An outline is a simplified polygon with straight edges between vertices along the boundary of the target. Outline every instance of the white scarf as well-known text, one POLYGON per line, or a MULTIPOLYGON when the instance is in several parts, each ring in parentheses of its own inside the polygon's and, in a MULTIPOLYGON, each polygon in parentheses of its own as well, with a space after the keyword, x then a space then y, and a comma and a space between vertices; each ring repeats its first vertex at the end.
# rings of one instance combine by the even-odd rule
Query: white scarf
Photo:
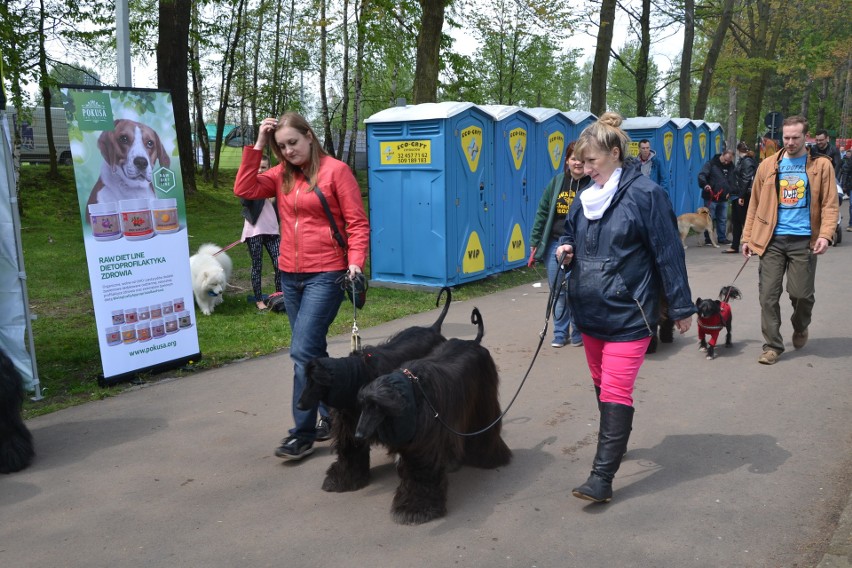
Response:
POLYGON ((596 220, 601 218, 609 206, 617 189, 622 172, 622 168, 617 168, 603 186, 596 183, 585 190, 579 195, 583 208, 585 217, 590 220, 596 220))

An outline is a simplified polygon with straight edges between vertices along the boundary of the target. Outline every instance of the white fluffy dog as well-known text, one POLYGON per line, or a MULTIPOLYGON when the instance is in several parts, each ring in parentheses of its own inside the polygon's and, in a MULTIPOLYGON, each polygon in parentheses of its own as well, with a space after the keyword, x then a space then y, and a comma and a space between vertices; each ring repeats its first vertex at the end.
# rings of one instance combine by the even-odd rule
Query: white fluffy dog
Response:
POLYGON ((211 315, 217 305, 223 302, 223 295, 231 275, 232 267, 232 261, 225 252, 214 255, 222 248, 212 243, 207 243, 200 246, 196 254, 190 256, 190 265, 193 289, 196 303, 204 315, 211 315))

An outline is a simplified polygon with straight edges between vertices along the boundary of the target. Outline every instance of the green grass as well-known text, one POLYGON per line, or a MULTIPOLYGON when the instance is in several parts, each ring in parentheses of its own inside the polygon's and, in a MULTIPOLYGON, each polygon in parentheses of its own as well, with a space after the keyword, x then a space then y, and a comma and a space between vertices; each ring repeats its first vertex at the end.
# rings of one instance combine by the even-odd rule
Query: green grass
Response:
MULTIPOLYGON (((24 412, 27 418, 120 393, 129 386, 125 383, 104 388, 98 386, 97 379, 102 371, 79 212, 72 168, 60 168, 60 180, 48 180, 46 166, 31 166, 21 169, 20 198, 23 249, 31 311, 36 317, 33 326, 39 376, 44 399, 40 401, 26 400, 24 412)), ((197 330, 203 358, 186 368, 167 372, 170 377, 217 366, 236 360, 273 353, 289 346, 290 332, 286 316, 259 312, 245 298, 251 292, 249 255, 242 244, 229 251, 234 267, 231 285, 224 303, 217 308, 214 317, 197 317, 197 330)), ((232 192, 235 170, 223 170, 218 188, 200 181, 198 193, 186 197, 190 250, 194 251, 203 242, 212 242, 224 246, 240 238, 243 224, 239 204, 232 192)), ((434 308, 435 291, 370 288, 368 306, 358 314, 358 326, 364 328, 434 308)), ((521 268, 454 288, 454 298, 469 299, 540 279, 533 269, 521 268)), ((352 323, 352 312, 345 303, 330 331, 331 335, 349 333, 352 323)), ((268 256, 264 261, 264 289, 272 292, 268 256)), ((149 375, 139 377, 143 382, 155 381, 163 376, 149 375)), ((359 181, 366 194, 366 175, 359 173, 359 181)))

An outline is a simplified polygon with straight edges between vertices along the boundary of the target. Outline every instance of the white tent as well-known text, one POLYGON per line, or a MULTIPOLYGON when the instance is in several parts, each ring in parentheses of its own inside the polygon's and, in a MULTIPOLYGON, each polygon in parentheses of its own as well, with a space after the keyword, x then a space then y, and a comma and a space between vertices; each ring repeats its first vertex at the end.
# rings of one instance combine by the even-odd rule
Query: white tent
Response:
POLYGON ((16 180, 11 142, 11 134, 4 109, 0 108, 0 172, 0 194, 3 198, 0 207, 0 345, 13 362, 24 379, 24 385, 27 390, 35 392, 35 399, 41 399, 41 393, 37 370, 32 331, 20 233, 20 222, 16 189, 16 180))

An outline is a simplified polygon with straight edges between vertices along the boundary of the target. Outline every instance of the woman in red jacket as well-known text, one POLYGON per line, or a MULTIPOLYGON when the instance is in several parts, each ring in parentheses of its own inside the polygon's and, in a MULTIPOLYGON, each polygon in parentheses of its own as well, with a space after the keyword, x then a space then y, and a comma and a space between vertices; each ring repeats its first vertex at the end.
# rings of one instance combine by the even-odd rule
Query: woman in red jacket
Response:
POLYGON ((326 440, 329 423, 326 409, 320 408, 321 419, 317 424, 317 408, 305 411, 295 408, 306 382, 305 367, 314 358, 328 356, 326 334, 340 307, 344 294, 338 281, 345 273, 351 279, 361 274, 367 255, 369 240, 369 227, 358 184, 348 166, 326 154, 310 125, 300 114, 290 112, 277 119, 267 118, 262 121, 254 147, 245 147, 233 191, 237 197, 253 199, 276 197, 280 221, 281 241, 278 259, 286 309, 291 328, 290 356, 294 364, 292 408, 295 425, 275 453, 280 458, 298 460, 312 453, 314 441, 319 437, 326 440), (337 226, 347 239, 345 249, 337 241, 317 192, 322 192, 337 226), (258 173, 262 152, 269 143, 280 164, 262 173, 258 173))

